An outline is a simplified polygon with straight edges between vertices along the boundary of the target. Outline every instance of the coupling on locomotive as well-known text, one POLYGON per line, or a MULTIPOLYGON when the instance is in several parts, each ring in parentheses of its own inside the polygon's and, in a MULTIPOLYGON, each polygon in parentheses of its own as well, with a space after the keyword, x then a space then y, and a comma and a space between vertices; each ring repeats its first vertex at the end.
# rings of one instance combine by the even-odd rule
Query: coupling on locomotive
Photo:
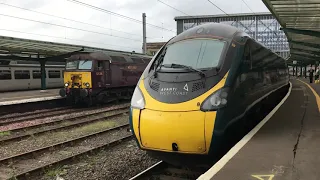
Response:
POLYGON ((90 52, 86 53, 78 53, 71 56, 67 59, 66 66, 64 73, 64 88, 60 89, 60 96, 65 97, 73 103, 84 102, 91 105, 94 102, 108 102, 124 98, 130 99, 136 84, 143 71, 151 58, 145 55, 129 55, 120 53, 90 52))
POLYGON ((191 28, 172 38, 160 49, 150 62, 144 71, 136 87, 132 97, 129 120, 131 129, 139 147, 150 152, 161 152, 175 154, 211 155, 217 152, 225 140, 225 135, 231 127, 242 128, 238 123, 246 112, 270 93, 289 84, 288 69, 284 59, 252 38, 247 34, 232 26, 216 23, 208 23, 191 28))

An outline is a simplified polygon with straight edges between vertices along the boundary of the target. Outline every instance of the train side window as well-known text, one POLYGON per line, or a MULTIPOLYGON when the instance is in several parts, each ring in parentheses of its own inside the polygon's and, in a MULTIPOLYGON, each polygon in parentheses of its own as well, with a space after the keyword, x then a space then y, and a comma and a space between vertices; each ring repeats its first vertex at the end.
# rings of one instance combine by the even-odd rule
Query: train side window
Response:
POLYGON ((32 75, 33 75, 33 79, 41 79, 41 74, 40 70, 33 70, 32 75))
POLYGON ((14 71, 15 80, 16 79, 30 79, 30 71, 26 70, 18 70, 14 71))
POLYGON ((103 61, 97 61, 97 68, 98 70, 102 70, 103 68, 103 61))
POLYGON ((3 70, 1 71, 0 69, 0 80, 11 80, 12 79, 11 72, 12 71, 7 70, 3 70))
POLYGON ((49 70, 48 73, 49 78, 60 78, 60 71, 49 70))

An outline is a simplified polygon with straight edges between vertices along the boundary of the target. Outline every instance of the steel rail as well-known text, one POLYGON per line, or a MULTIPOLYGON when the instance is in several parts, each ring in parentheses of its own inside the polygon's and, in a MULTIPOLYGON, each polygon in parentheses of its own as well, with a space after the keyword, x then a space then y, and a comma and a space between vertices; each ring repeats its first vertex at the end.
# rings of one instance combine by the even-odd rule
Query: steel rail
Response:
MULTIPOLYGON (((107 116, 90 119, 83 119, 80 117, 78 117, 82 119, 78 120, 80 119, 75 120, 75 123, 63 126, 59 126, 61 124, 58 124, 58 126, 53 126, 53 127, 47 129, 36 131, 32 133, 19 134, 15 135, 11 135, 6 138, 0 139, 0 143, 4 144, 9 142, 21 140, 21 139, 26 138, 37 135, 40 135, 45 133, 58 131, 61 130, 69 129, 82 125, 84 125, 92 123, 99 121, 109 121, 109 119, 105 120, 103 119, 106 118, 110 118, 118 116, 128 112, 130 111, 126 110, 115 114, 107 115, 107 116)), ((120 109, 116 109, 109 112, 115 111, 120 109)))

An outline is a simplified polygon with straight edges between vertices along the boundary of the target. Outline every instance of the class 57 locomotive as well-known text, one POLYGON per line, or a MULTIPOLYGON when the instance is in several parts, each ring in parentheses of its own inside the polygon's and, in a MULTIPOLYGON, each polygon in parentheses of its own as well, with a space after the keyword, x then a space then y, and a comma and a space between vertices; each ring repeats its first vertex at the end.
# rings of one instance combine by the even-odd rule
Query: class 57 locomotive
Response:
POLYGON ((130 99, 136 85, 142 73, 150 61, 152 57, 143 54, 127 53, 129 54, 113 52, 111 53, 103 52, 93 52, 89 53, 78 53, 71 56, 67 59, 65 69, 63 74, 64 84, 64 88, 60 89, 60 97, 66 97, 67 101, 72 104, 84 103, 88 105, 91 105, 95 103, 104 103, 121 99, 130 99))

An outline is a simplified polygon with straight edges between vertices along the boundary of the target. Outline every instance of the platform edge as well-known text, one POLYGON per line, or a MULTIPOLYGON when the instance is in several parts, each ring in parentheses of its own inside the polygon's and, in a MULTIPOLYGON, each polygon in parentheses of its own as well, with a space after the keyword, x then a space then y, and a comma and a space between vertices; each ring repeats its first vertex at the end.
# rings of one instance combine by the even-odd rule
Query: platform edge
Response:
POLYGON ((293 83, 289 82, 290 86, 288 91, 286 95, 276 107, 254 128, 246 135, 234 146, 213 166, 206 172, 197 178, 197 180, 209 180, 223 168, 231 158, 237 154, 237 153, 259 130, 277 111, 284 103, 287 99, 291 93, 292 88, 292 84, 293 83))

